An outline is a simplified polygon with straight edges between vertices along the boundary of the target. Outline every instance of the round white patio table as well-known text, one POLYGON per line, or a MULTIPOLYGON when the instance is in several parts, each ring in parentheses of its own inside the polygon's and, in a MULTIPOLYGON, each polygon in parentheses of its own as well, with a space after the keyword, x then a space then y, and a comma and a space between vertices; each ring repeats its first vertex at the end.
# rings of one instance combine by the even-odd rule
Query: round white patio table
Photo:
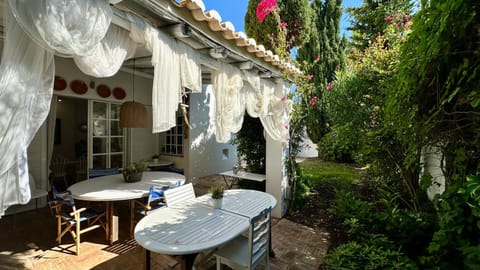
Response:
POLYGON ((79 182, 69 187, 68 187, 74 199, 89 201, 95 201, 106 202, 107 230, 107 235, 111 244, 118 240, 118 217, 114 216, 113 206, 113 202, 118 201, 137 199, 148 196, 150 187, 153 186, 168 186, 172 187, 176 186, 183 185, 185 181, 184 175, 170 172, 158 171, 147 171, 143 173, 142 180, 138 182, 128 183, 124 181, 122 174, 118 174, 99 177, 79 182))
POLYGON ((270 207, 275 207, 276 201, 272 195, 263 192, 251 190, 227 190, 224 195, 222 209, 213 209, 210 195, 206 195, 161 209, 141 219, 136 226, 134 235, 137 243, 146 249, 146 268, 149 269, 150 263, 150 251, 172 255, 182 255, 184 259, 184 269, 191 269, 196 255, 200 252, 213 249, 224 244, 239 235, 249 227, 249 221, 251 217, 258 215, 261 210, 270 207))

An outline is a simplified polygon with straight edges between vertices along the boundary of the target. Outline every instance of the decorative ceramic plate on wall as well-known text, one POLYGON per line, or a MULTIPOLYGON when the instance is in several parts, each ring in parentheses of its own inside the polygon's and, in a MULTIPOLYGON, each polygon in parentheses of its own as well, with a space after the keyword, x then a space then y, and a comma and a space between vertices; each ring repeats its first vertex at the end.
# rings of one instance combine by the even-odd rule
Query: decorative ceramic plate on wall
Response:
POLYGON ((114 97, 120 100, 125 98, 126 94, 125 90, 124 89, 120 87, 117 87, 112 90, 113 94, 114 97))
POLYGON ((110 88, 106 85, 102 84, 98 86, 96 90, 97 90, 97 94, 101 97, 106 98, 110 96, 111 94, 110 88))
POLYGON ((86 83, 80 80, 75 80, 70 83, 70 87, 72 90, 74 92, 81 95, 86 93, 88 91, 88 87, 86 83))
POLYGON ((67 83, 65 79, 63 77, 59 76, 55 76, 54 79, 54 90, 61 91, 67 88, 67 83))

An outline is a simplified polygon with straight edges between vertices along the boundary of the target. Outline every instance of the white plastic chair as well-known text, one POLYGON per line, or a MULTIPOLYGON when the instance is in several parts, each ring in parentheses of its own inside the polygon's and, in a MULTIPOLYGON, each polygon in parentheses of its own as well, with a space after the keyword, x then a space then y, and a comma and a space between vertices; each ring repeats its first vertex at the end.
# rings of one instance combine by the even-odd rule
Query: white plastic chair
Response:
POLYGON ((234 239, 215 252, 217 270, 221 269, 222 263, 234 269, 254 269, 264 258, 265 262, 265 269, 270 269, 269 263, 270 221, 271 206, 261 212, 250 220, 249 233, 248 238, 242 235, 234 239))
POLYGON ((174 205, 181 202, 196 198, 194 190, 192 183, 189 183, 182 186, 170 189, 164 191, 164 196, 165 202, 167 207, 174 205))

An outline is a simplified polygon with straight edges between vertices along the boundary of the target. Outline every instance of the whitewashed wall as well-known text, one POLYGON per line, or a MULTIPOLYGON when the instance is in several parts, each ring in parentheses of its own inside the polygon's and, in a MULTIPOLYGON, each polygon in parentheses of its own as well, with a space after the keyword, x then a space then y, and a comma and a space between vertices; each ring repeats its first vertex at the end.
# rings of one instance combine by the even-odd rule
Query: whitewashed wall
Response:
POLYGON ((209 103, 210 99, 206 94, 207 85, 203 85, 202 93, 194 93, 190 95, 190 120, 193 128, 189 132, 189 142, 190 146, 189 153, 189 169, 188 179, 197 178, 216 174, 223 171, 231 170, 237 161, 236 147, 228 143, 217 143, 212 128, 209 115, 210 111, 209 103))

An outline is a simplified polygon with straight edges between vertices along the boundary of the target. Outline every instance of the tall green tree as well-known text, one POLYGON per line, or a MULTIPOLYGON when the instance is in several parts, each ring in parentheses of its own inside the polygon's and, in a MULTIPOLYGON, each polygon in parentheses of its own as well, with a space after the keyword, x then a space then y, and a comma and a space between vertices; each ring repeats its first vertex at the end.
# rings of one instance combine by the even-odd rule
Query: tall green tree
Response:
MULTIPOLYGON (((413 1, 407 0, 364 0, 362 5, 360 7, 348 8, 346 10, 349 14, 351 19, 350 24, 351 25, 348 29, 352 31, 352 34, 350 42, 352 47, 362 51, 369 46, 369 41, 373 40, 378 36, 384 34, 387 27, 397 16, 408 16, 412 10, 413 1)), ((407 20, 410 18, 406 17, 404 18, 407 20)), ((396 22, 398 23, 402 24, 398 21, 396 22)))
POLYGON ((306 125, 308 135, 313 142, 318 142, 328 131, 324 105, 322 100, 323 92, 334 87, 335 73, 336 69, 340 68, 343 62, 343 52, 344 48, 342 39, 340 37, 340 23, 342 12, 341 5, 343 0, 326 0, 323 2, 320 0, 314 0, 311 5, 313 12, 312 28, 310 38, 298 51, 298 62, 309 79, 313 83, 313 87, 308 88, 309 90, 303 93, 302 101, 306 108, 306 125))
POLYGON ((312 13, 308 0, 279 0, 280 15, 281 21, 286 23, 286 33, 287 51, 294 47, 300 47, 309 39, 310 35, 310 29, 312 13))
POLYGON ((267 50, 271 50, 281 57, 288 60, 290 49, 303 44, 308 39, 310 32, 310 28, 311 12, 309 11, 308 0, 285 0, 277 1, 278 9, 273 10, 270 14, 266 16, 263 22, 259 21, 256 15, 257 6, 262 0, 249 0, 247 11, 245 17, 245 31, 248 36, 255 39, 257 43, 264 45, 267 50))

